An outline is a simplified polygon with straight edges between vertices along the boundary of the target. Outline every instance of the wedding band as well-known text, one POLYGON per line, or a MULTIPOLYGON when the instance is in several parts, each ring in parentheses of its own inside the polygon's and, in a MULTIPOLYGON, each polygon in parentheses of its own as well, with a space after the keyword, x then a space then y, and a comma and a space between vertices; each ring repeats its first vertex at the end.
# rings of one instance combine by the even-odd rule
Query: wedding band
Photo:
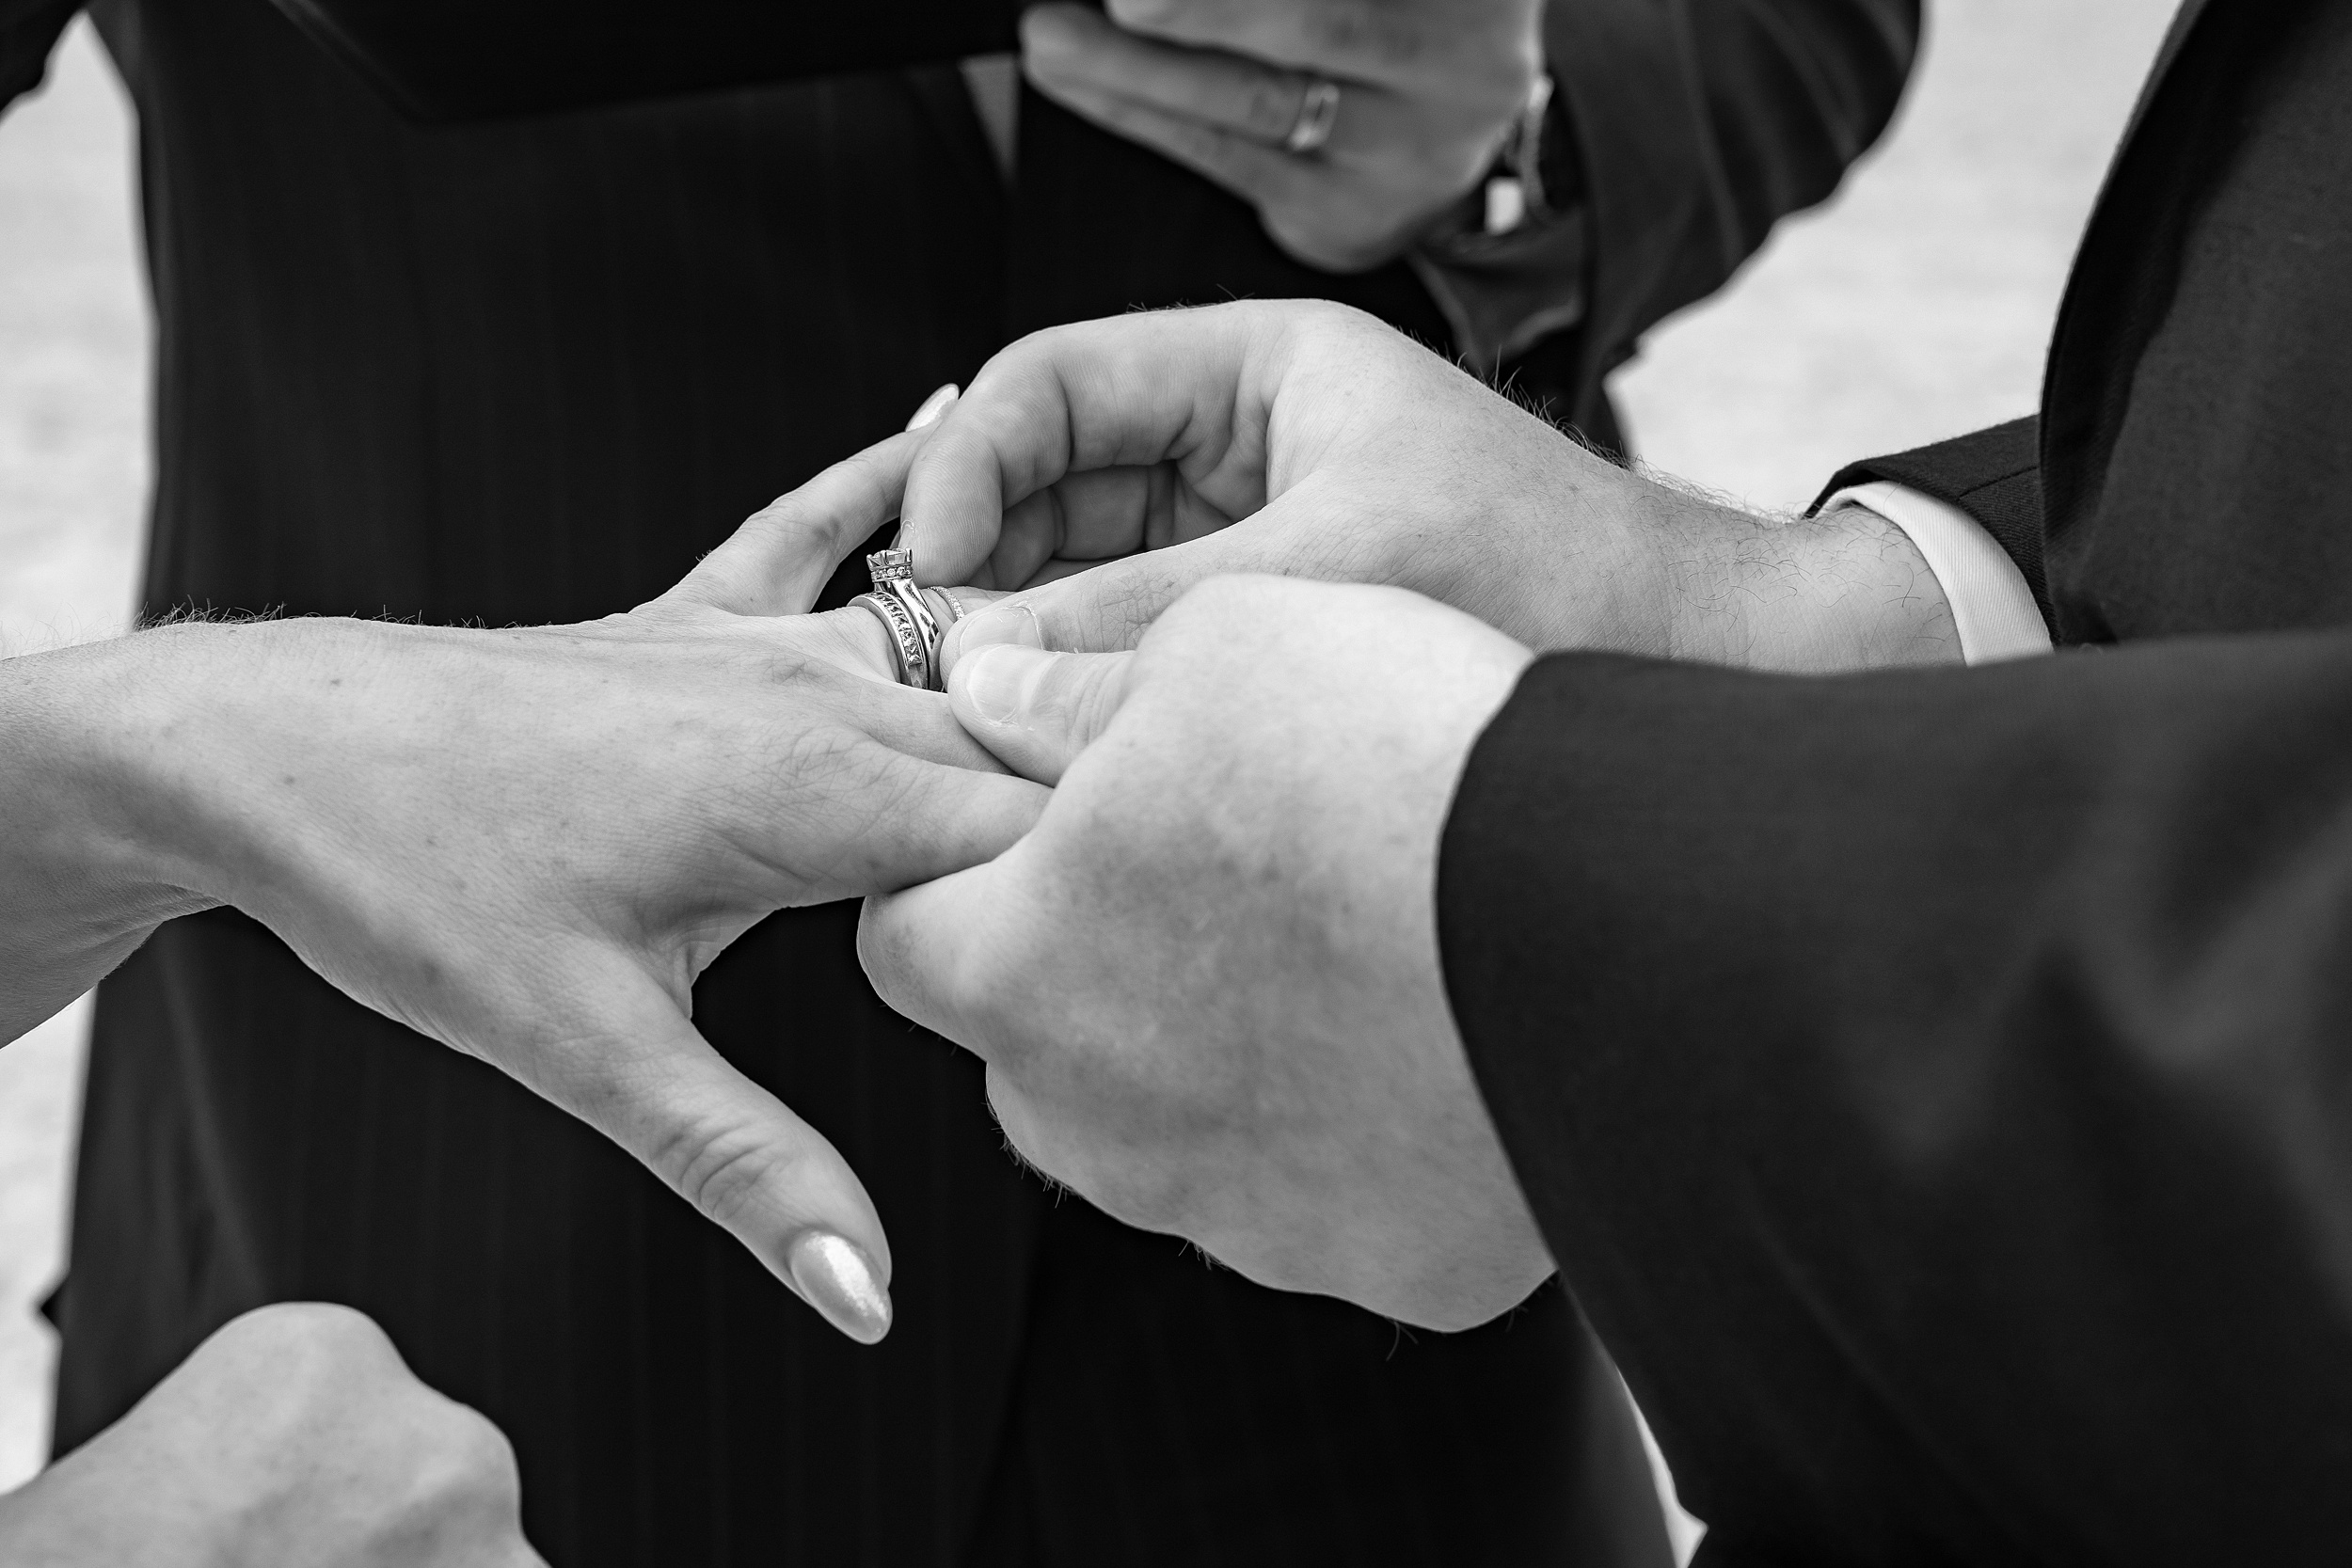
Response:
POLYGON ((949 588, 929 588, 923 591, 927 596, 936 601, 935 610, 943 618, 943 632, 970 613, 949 588))
POLYGON ((1327 142, 1337 118, 1341 94, 1340 86, 1327 79, 1311 78, 1306 87, 1297 116, 1283 144, 1286 151, 1295 155, 1313 153, 1327 142))
POLYGON ((943 631, 925 595, 914 581, 912 551, 887 548, 866 556, 874 594, 886 604, 895 605, 913 628, 919 657, 909 660, 901 677, 904 684, 938 690, 938 651, 943 631))
POLYGON ((930 659, 919 629, 896 594, 869 593, 855 595, 850 604, 866 609, 882 623, 891 642, 898 681, 903 685, 925 689, 930 685, 930 659))

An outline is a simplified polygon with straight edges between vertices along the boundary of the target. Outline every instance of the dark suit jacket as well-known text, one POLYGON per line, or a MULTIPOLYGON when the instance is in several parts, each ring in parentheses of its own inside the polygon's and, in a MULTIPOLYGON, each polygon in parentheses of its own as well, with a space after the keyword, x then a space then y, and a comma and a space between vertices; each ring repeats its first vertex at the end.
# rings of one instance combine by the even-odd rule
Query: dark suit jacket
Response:
MULTIPOLYGON (((270 1299, 332 1298, 373 1313, 426 1380, 490 1414, 517 1443, 531 1535, 556 1563, 1426 1560, 1656 1562, 1661 1547, 1623 1401, 1563 1293, 1478 1335, 1417 1341, 1338 1304, 1266 1293, 1041 1192, 1004 1157, 972 1063, 883 1010, 856 970, 850 907, 781 915, 738 944, 698 988, 697 1020, 718 1046, 829 1132, 864 1174, 894 1235, 898 1327, 878 1351, 849 1346, 618 1151, 502 1078, 341 999, 257 926, 227 912, 170 924, 101 991, 60 1324, 59 1445, 103 1426, 227 1316, 270 1299)), ((856 76, 554 118, 433 129, 406 121, 261 0, 105 0, 95 15, 139 107, 145 229, 157 311, 157 484, 146 604, 508 622, 592 616, 657 594, 767 498, 897 425, 934 385, 968 375, 1012 330, 1102 310, 1236 293, 1339 293, 1434 336, 1438 316, 1406 268, 1331 279, 1282 259, 1239 202, 1030 99, 1019 190, 1004 192, 953 68, 856 76)), ((1775 30, 1748 93, 1787 96, 1779 120, 1722 122, 1776 174, 1747 208, 1715 201, 1722 150, 1690 93, 1739 78, 1740 27, 1702 58, 1623 4, 1618 41, 1689 90, 1662 110, 1654 218, 1594 135, 1601 218, 1664 253, 1701 246, 1685 277, 1721 277, 1779 204, 1825 191, 1851 147, 1819 127, 1883 120, 1905 52, 1840 46, 1838 31, 1775 30)), ((0 0, 0 93, 29 87, 72 0, 0 0)), ((1886 15, 1902 40, 1911 8, 1895 0, 1779 0, 1788 15, 1886 15)))
POLYGON ((1802 681, 1580 656, 1541 660, 1476 748, 1447 829, 1439 897, 1448 983, 1482 1085, 1566 1279, 1636 1389, 1722 1563, 2341 1563, 2352 1534, 2352 8, 2309 0, 2192 5, 2177 25, 2090 226, 2058 323, 2039 420, 1863 467, 1970 508, 2026 566, 2068 652, 1993 669, 1802 681))

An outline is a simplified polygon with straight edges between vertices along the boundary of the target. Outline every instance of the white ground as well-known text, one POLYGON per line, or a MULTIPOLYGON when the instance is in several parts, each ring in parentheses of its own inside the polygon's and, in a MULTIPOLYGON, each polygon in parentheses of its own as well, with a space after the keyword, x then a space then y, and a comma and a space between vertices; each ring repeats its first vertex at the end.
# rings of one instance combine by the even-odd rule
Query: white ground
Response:
MULTIPOLYGON (((1840 463, 2031 411, 2047 331, 2072 247, 2172 0, 1931 0, 1936 12, 1923 72, 1892 135, 1829 209, 1788 225, 1732 291, 1664 327, 1618 382, 1635 442, 1652 464, 1764 505, 1800 507, 1840 463)), ((76 24, 41 95, 19 104, 0 126, 0 651, 14 653, 119 630, 128 613, 145 485, 147 309, 136 267, 128 108, 86 24, 76 24)), ((45 1445, 51 1341, 31 1308, 59 1270, 70 1132, 86 1018, 79 1006, 0 1052, 0 1489, 33 1472, 45 1445)))

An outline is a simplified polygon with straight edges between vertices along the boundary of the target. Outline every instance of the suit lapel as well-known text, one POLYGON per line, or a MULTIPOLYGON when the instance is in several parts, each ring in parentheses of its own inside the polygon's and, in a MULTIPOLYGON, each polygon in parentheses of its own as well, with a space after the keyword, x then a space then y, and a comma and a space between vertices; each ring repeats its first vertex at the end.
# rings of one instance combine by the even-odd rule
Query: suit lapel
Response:
POLYGON ((2128 144, 2136 134, 2146 110, 2178 57, 2183 45, 2208 4, 2208 0, 2185 0, 2158 50, 2150 72, 2127 122, 2120 147, 2128 144))

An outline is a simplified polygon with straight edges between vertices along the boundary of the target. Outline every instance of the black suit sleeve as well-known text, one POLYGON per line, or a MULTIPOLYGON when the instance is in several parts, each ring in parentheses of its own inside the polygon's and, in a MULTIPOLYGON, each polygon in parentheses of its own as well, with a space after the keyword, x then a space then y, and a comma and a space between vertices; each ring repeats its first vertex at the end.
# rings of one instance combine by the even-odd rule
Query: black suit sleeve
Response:
POLYGON ((50 55, 63 30, 81 8, 82 0, 0 0, 0 110, 41 85, 50 55))
POLYGON ((1721 1561, 2322 1561, 2352 1528, 2352 633, 2184 641, 1974 670, 1801 679, 1570 654, 1539 661, 1473 750, 1445 832, 1438 895, 1446 985, 1486 1100, 1564 1275, 1633 1386, 1721 1561))
POLYGON ((1597 388, 1599 373, 1628 356, 1638 335, 1667 314, 1719 289, 1784 215, 1822 200, 1887 125, 1911 68, 1920 33, 1919 0, 1552 0, 1544 23, 1549 64, 1574 127, 1593 233, 1586 326, 1577 344, 1589 371, 1574 380, 1597 388))

